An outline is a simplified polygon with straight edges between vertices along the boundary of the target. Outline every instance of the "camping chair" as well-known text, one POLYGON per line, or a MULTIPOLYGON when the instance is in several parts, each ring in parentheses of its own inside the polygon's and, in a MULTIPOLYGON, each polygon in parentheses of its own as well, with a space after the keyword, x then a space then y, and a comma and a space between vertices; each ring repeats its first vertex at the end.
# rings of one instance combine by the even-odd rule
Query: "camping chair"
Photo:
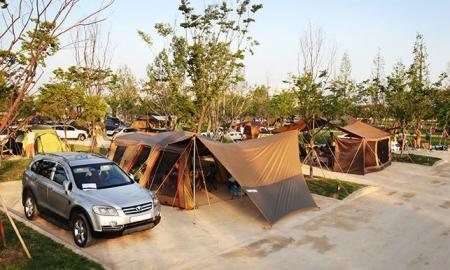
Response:
POLYGON ((232 198, 230 199, 234 199, 235 197, 240 198, 245 194, 243 190, 237 182, 234 182, 229 184, 229 191, 231 192, 232 198))

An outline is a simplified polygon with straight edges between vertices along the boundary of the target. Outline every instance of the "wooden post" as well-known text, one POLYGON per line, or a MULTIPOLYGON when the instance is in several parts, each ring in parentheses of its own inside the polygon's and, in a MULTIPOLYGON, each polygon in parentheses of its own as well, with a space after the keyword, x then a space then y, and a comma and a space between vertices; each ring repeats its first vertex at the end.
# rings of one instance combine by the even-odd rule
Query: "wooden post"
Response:
POLYGON ((4 211, 8 218, 18 238, 25 253, 28 258, 31 259, 31 256, 28 249, 25 244, 25 243, 22 238, 19 231, 18 230, 13 219, 12 219, 6 206, 6 204, 0 194, 0 201, 4 209, 4 211))
POLYGON ((4 220, 0 219, 0 235, 2 239, 3 246, 5 249, 7 244, 6 239, 5 230, 4 228, 3 221, 4 220))

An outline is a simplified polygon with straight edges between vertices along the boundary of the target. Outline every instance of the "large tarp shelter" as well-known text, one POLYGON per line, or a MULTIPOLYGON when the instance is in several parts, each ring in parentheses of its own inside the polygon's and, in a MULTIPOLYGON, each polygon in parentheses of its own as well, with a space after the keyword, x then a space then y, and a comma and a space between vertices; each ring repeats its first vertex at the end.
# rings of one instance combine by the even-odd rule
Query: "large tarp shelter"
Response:
POLYGON ((364 174, 380 170, 391 164, 390 133, 379 129, 360 121, 356 121, 351 124, 338 128, 349 135, 342 137, 335 138, 335 159, 333 169, 335 171, 347 173, 364 174))
POLYGON ((219 166, 233 176, 269 223, 273 223, 291 211, 300 209, 317 207, 308 189, 303 176, 299 156, 297 131, 291 131, 269 137, 237 143, 228 144, 212 141, 204 137, 187 132, 165 132, 154 135, 145 133, 131 133, 118 136, 112 143, 108 157, 118 163, 125 171, 132 172, 138 167, 143 168, 139 181, 141 185, 153 189, 158 186, 158 196, 171 196, 179 207, 189 209, 193 208, 192 160, 193 146, 197 145, 200 155, 212 155, 219 166))

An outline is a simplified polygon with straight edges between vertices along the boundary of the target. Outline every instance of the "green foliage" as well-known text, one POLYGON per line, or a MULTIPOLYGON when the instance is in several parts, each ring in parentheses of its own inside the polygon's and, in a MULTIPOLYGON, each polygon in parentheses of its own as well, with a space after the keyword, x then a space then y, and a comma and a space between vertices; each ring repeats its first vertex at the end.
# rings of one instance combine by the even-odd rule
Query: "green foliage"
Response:
POLYGON ((283 91, 275 95, 270 99, 269 104, 269 115, 274 118, 282 118, 289 117, 296 114, 298 112, 297 103, 297 98, 295 93, 291 90, 283 90, 283 91))
POLYGON ((356 90, 356 86, 355 82, 351 78, 351 64, 350 59, 347 53, 345 53, 342 58, 341 63, 339 75, 335 79, 331 81, 330 87, 326 89, 330 91, 330 95, 327 96, 327 105, 325 109, 325 113, 328 118, 334 119, 340 116, 351 115, 355 115, 355 107, 358 100, 356 90))
POLYGON ((101 121, 106 115, 107 109, 107 105, 102 96, 98 95, 89 95, 84 98, 82 102, 83 111, 82 112, 80 118, 88 123, 97 122, 101 121))
POLYGON ((292 90, 297 96, 299 112, 299 116, 303 119, 309 124, 314 118, 323 117, 326 106, 325 99, 323 91, 326 83, 327 71, 321 71, 316 80, 311 73, 307 73, 302 75, 291 75, 290 81, 289 81, 292 85, 292 90))
POLYGON ((11 160, 4 160, 0 161, 0 182, 13 181, 21 181, 23 173, 28 166, 31 160, 29 159, 15 159, 11 160))
POLYGON ((446 128, 450 127, 450 85, 445 88, 437 91, 436 97, 434 100, 433 109, 434 107, 434 115, 438 121, 438 122, 440 126, 446 128))
POLYGON ((401 60, 394 65, 392 73, 387 78, 388 83, 386 90, 386 99, 389 107, 389 112, 390 116, 396 119, 400 126, 404 127, 413 120, 413 116, 415 108, 412 102, 411 92, 409 91, 408 84, 407 71, 401 60))
MULTIPOLYGON (((225 104, 219 105, 230 90, 244 79, 242 75, 243 61, 246 52, 252 52, 251 48, 258 43, 249 36, 249 25, 254 21, 253 16, 263 5, 251 5, 249 0, 237 1, 235 8, 230 7, 226 1, 220 3, 207 6, 200 15, 196 12, 189 1, 182 0, 179 8, 184 20, 179 24, 185 31, 182 35, 178 35, 170 25, 159 23, 155 25, 158 34, 169 41, 170 45, 159 53, 148 69, 148 80, 145 85, 148 98, 145 103, 152 104, 156 111, 162 113, 179 115, 178 121, 182 121, 193 129, 200 130, 212 111, 215 116, 219 114, 218 109, 225 104), (189 117, 191 121, 185 122, 189 117)), ((150 37, 143 32, 138 33, 144 41, 149 44, 150 37)), ((223 116, 215 119, 224 119, 227 117, 223 116)))
POLYGON ((105 117, 107 110, 107 106, 105 99, 102 95, 102 90, 111 89, 116 83, 117 78, 110 69, 94 68, 71 66, 66 70, 59 68, 53 71, 55 75, 53 88, 58 87, 53 91, 62 91, 67 92, 56 94, 57 96, 62 97, 66 96, 72 100, 65 108, 68 112, 74 112, 73 109, 79 106, 81 110, 81 114, 77 114, 79 122, 85 125, 89 123, 98 123, 105 117))
POLYGON ((250 100, 248 108, 246 112, 246 115, 250 115, 260 117, 267 117, 268 115, 270 102, 269 93, 269 88, 266 86, 257 86, 254 90, 250 92, 249 96, 250 100))
POLYGON ((112 114, 117 116, 119 115, 126 121, 130 122, 135 115, 139 113, 140 103, 139 91, 138 86, 136 80, 129 69, 127 67, 123 67, 118 70, 115 75, 115 80, 111 85, 109 89, 109 95, 107 95, 105 99, 112 111, 112 114))
POLYGON ((37 100, 37 105, 41 114, 57 122, 66 122, 71 119, 74 119, 78 117, 78 109, 81 105, 83 101, 83 90, 78 86, 72 86, 67 82, 58 82, 54 83, 48 83, 41 87, 37 100))

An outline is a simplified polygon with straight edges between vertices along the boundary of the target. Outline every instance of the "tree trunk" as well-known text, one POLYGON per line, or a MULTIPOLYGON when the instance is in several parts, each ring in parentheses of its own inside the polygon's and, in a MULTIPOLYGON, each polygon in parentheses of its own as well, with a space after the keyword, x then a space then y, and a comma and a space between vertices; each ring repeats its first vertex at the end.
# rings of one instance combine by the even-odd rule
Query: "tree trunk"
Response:
POLYGON ((205 118, 205 115, 207 107, 206 105, 203 105, 201 110, 199 119, 197 125, 196 133, 200 133, 201 131, 202 126, 205 118))
POLYGON ((95 152, 95 149, 97 145, 97 139, 96 124, 96 120, 95 120, 91 122, 91 127, 92 133, 91 139, 90 152, 95 152))

